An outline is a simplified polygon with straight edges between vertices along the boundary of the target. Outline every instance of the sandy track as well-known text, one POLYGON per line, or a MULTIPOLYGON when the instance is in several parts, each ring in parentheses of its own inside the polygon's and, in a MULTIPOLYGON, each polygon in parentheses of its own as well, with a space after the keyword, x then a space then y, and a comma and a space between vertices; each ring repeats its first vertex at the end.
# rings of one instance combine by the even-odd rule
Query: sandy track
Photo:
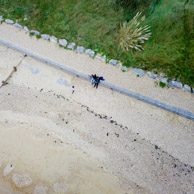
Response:
MULTIPOLYGON (((16 190, 20 192, 32 193, 37 184, 48 186, 48 192, 53 194, 53 183, 60 182, 67 184, 69 193, 123 193, 127 192, 140 193, 192 193, 194 176, 194 152, 193 145, 194 134, 193 130, 194 126, 192 121, 178 116, 139 101, 122 95, 101 87, 97 90, 93 89, 88 83, 27 57, 6 86, 0 89, 0 158, 2 162, 1 173, 8 163, 15 165, 14 170, 7 176, 0 175, 5 188, 16 190), (11 178, 14 173, 29 173, 34 182, 27 188, 19 189, 13 185, 11 178), (60 77, 76 87, 75 95, 71 95, 71 87, 56 82, 60 77)), ((0 46, 0 64, 2 69, 0 71, 1 79, 4 79, 6 73, 22 59, 22 55, 3 46, 0 46)))

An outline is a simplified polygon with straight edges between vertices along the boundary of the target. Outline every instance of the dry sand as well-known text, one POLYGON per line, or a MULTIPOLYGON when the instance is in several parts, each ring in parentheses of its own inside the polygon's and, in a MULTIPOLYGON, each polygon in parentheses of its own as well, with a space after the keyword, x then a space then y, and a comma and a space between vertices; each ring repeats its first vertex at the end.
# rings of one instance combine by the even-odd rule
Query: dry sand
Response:
MULTIPOLYGON (((104 88, 100 87, 96 90, 88 82, 79 79, 32 59, 5 47, 0 45, 0 80, 4 80, 22 58, 22 63, 7 85, 0 89, 0 193, 50 193, 146 193, 192 193, 194 188, 194 125, 193 121, 189 120, 104 88), (21 189, 12 181, 14 174, 27 174, 32 178, 32 183, 21 189), (70 86, 61 85, 56 82, 60 79, 66 80, 70 86), (75 85, 75 94, 71 94, 71 85, 75 85)), ((193 95, 177 89, 162 89, 154 86, 154 81, 148 78, 137 78, 129 72, 123 73, 113 67, 91 59, 85 55, 81 55, 60 48, 54 44, 43 40, 38 40, 11 26, 3 24, 0 27, 0 38, 27 49, 85 73, 91 74, 95 72, 105 77, 107 81, 119 86, 156 98, 164 102, 184 108, 193 112, 194 108, 193 95), (114 80, 112 75, 116 76, 114 80)))

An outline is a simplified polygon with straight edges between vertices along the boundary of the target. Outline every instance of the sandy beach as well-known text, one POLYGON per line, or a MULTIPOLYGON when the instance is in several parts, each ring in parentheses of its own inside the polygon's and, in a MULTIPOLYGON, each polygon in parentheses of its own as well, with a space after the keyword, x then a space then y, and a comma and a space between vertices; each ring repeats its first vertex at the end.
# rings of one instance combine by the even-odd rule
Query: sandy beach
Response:
MULTIPOLYGON (((56 69, 29 57, 25 57, 21 54, 0 44, 0 81, 5 80, 16 65, 22 60, 16 71, 12 76, 7 85, 0 88, 0 193, 93 193, 119 193, 192 193, 194 189, 194 122, 187 119, 105 88, 101 87, 94 89, 89 82, 80 79, 56 69), (72 96, 71 85, 75 85, 75 92, 72 96)), ((103 76, 111 83, 156 99, 171 105, 179 107, 194 112, 194 95, 184 91, 176 89, 155 87, 154 80, 146 77, 139 78, 130 72, 123 73, 117 68, 86 56, 61 48, 54 43, 31 37, 23 31, 9 25, 0 24, 0 38, 84 73, 90 74, 95 73, 103 76)))

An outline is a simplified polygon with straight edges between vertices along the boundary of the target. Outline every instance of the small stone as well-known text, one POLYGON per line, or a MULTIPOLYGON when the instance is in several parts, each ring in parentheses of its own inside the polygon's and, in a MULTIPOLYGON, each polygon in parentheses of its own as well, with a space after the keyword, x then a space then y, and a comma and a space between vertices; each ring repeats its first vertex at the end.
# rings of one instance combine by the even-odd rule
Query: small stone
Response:
POLYGON ((101 57, 101 61, 105 63, 106 63, 106 55, 105 55, 101 57))
POLYGON ((7 19, 4 21, 8 24, 13 25, 14 23, 14 21, 9 19, 7 19))
POLYGON ((4 20, 2 15, 1 17, 0 15, 0 22, 2 22, 4 20))
POLYGON ((40 35, 40 32, 39 32, 35 30, 31 30, 30 32, 31 34, 40 35))
POLYGON ((26 26, 24 26, 24 30, 28 33, 29 33, 29 28, 26 26))
POLYGON ((88 49, 85 51, 86 55, 87 55, 91 57, 94 57, 95 52, 93 50, 89 49, 88 49))
POLYGON ((191 87, 185 84, 183 88, 183 90, 185 90, 189 92, 191 92, 191 87))
POLYGON ((84 53, 85 48, 82 46, 77 46, 76 52, 80 53, 80 54, 84 53))
POLYGON ((21 176, 21 174, 17 174, 15 173, 12 177, 12 179, 14 183, 17 187, 22 188, 28 186, 32 183, 32 180, 30 176, 26 174, 22 174, 21 176))
POLYGON ((100 60, 101 60, 101 55, 97 54, 95 57, 95 59, 100 60))
POLYGON ((76 45, 73 41, 72 43, 71 43, 66 47, 72 50, 74 50, 74 49, 76 45))
POLYGON ((114 66, 116 66, 118 62, 117 60, 112 59, 109 61, 109 65, 110 64, 114 66))
POLYGON ((41 37, 46 40, 49 40, 50 39, 50 35, 46 34, 41 34, 41 37))
POLYGON ((27 20, 26 16, 23 20, 24 21, 26 21, 27 20))
POLYGON ((48 187, 44 186, 36 186, 34 189, 34 190, 33 194, 46 194, 48 189, 48 187))
POLYGON ((23 29, 23 26, 17 23, 16 23, 12 26, 14 26, 20 29, 23 29))
POLYGON ((160 148, 156 145, 155 144, 155 149, 159 149, 160 148))
POLYGON ((7 176, 14 168, 15 167, 11 164, 7 165, 3 171, 3 176, 7 176))
POLYGON ((167 84, 165 85, 168 85, 168 78, 162 78, 161 77, 160 82, 167 84))
POLYGON ((181 90, 182 86, 182 83, 177 81, 171 81, 170 84, 171 87, 180 88, 181 90))
POLYGON ((62 46, 66 47, 67 43, 68 43, 66 39, 59 39, 59 44, 62 46))
POLYGON ((50 39, 51 42, 57 43, 57 38, 55 36, 51 36, 50 39))
POLYGON ((58 193, 64 193, 68 191, 68 185, 64 183, 55 183, 53 187, 54 191, 58 193))
POLYGON ((145 73, 142 69, 133 68, 133 72, 137 75, 140 75, 138 76, 142 77, 146 74, 145 73))

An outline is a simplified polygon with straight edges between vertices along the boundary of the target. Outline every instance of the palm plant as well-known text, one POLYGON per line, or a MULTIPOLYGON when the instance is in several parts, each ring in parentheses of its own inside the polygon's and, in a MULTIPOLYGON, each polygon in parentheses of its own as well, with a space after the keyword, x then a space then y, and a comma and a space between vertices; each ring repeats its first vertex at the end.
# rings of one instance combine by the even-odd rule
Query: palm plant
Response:
POLYGON ((118 35, 118 39, 119 47, 124 51, 129 51, 130 49, 135 50, 140 50, 138 51, 144 50, 142 44, 151 37, 150 26, 146 26, 148 25, 142 27, 140 26, 143 21, 145 20, 145 16, 144 16, 140 18, 140 17, 142 13, 140 12, 138 12, 130 22, 124 22, 122 26, 121 24, 120 30, 118 35))

